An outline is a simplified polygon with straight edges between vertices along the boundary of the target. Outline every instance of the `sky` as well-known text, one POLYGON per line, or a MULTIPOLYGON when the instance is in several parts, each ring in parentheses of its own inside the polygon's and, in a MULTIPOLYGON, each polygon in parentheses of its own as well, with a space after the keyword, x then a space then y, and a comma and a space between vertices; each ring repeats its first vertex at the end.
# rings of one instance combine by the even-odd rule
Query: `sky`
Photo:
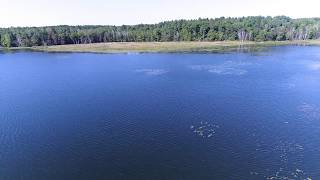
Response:
POLYGON ((228 17, 257 16, 257 15, 268 16, 286 15, 293 18, 310 17, 320 17, 320 0, 0 0, 0 27, 23 26, 69 25, 128 25, 144 23, 147 24, 157 23, 162 21, 180 19, 214 18, 223 16, 228 17))

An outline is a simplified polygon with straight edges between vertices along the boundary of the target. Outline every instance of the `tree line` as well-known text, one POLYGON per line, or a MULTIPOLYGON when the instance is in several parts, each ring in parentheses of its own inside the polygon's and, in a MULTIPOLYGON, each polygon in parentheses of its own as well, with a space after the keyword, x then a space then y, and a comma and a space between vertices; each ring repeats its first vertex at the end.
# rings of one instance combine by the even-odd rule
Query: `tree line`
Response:
POLYGON ((113 26, 67 26, 27 27, 20 27, 0 28, 0 44, 4 47, 19 47, 42 46, 73 44, 82 44, 106 42, 148 42, 187 41, 222 41, 226 40, 237 41, 274 41, 295 40, 320 39, 320 18, 312 18, 294 19, 284 16, 271 17, 253 16, 252 17, 230 18, 223 17, 214 19, 180 20, 162 22, 157 24, 148 24, 113 26))

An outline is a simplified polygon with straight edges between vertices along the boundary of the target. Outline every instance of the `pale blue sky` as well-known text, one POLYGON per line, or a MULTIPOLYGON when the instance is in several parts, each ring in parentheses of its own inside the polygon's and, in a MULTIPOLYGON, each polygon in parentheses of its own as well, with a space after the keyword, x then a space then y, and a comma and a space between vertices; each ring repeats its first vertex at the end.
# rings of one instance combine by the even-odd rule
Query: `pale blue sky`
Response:
POLYGON ((228 17, 234 17, 254 15, 272 16, 279 15, 286 15, 294 18, 303 17, 320 17, 320 0, 130 0, 62 0, 0 0, 0 27, 17 26, 32 26, 55 25, 65 24, 72 25, 94 24, 111 25, 133 24, 144 23, 156 23, 161 21, 179 19, 195 19, 199 17, 206 17, 211 18, 223 16, 228 17))

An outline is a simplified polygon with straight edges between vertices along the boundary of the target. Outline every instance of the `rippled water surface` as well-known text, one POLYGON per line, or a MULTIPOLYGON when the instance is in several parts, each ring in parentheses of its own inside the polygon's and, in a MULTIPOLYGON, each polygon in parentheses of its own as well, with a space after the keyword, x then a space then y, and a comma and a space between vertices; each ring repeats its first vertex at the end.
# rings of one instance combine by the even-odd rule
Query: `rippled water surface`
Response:
POLYGON ((0 54, 0 180, 55 180, 59 179, 78 180, 120 180, 124 179, 143 180, 158 180, 171 179, 178 180, 211 179, 227 180, 248 179, 320 179, 320 47, 285 46, 268 48, 263 52, 236 52, 203 54, 199 53, 145 54, 42 53, 30 52, 4 53, 0 54))

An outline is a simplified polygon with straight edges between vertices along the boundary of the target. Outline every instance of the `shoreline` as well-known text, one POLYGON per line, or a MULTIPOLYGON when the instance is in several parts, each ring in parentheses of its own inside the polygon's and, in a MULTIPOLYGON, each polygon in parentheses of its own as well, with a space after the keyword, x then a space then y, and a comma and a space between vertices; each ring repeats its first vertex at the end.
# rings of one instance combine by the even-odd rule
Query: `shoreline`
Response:
POLYGON ((109 53, 113 54, 120 53, 157 53, 194 52, 215 52, 235 50, 241 48, 261 48, 274 46, 291 45, 320 45, 320 40, 296 40, 292 41, 267 41, 261 42, 247 41, 243 42, 237 41, 219 41, 207 42, 203 41, 177 42, 117 42, 103 43, 81 44, 60 45, 48 46, 21 47, 15 47, 6 49, 10 51, 21 50, 27 50, 39 52, 45 52, 68 53, 109 53))

